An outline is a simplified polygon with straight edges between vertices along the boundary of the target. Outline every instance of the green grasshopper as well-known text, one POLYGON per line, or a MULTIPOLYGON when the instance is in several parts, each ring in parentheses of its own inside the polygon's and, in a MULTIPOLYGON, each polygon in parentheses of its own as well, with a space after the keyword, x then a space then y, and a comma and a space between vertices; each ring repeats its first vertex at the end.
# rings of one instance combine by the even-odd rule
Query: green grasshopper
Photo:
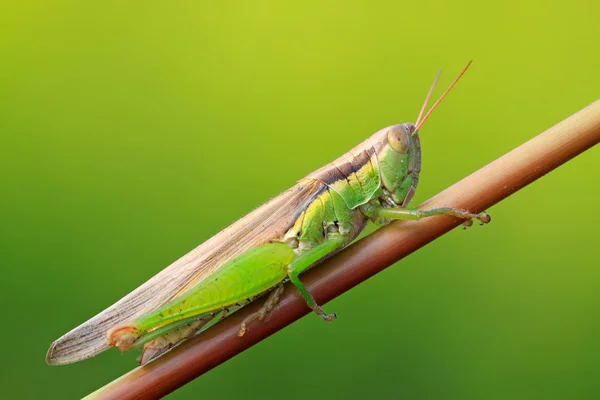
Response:
POLYGON ((424 112, 440 75, 433 82, 415 124, 407 123, 384 128, 338 159, 310 174, 294 186, 222 231, 168 267, 112 306, 55 341, 47 353, 48 364, 67 364, 91 357, 115 345, 122 351, 143 346, 140 364, 144 364, 259 297, 266 295, 267 299, 261 309, 245 318, 239 330, 240 337, 246 332, 251 321, 263 319, 277 304, 284 282, 289 280, 299 291, 310 308, 325 321, 332 321, 337 315, 327 313, 317 304, 298 276, 319 261, 341 250, 357 237, 369 220, 380 224, 399 219, 417 220, 425 217, 447 215, 463 219, 464 226, 470 226, 473 218, 487 224, 491 218, 484 212, 476 213, 450 208, 423 210, 407 207, 416 192, 421 166, 421 151, 419 130, 437 106, 467 70, 469 63, 423 118, 424 112))

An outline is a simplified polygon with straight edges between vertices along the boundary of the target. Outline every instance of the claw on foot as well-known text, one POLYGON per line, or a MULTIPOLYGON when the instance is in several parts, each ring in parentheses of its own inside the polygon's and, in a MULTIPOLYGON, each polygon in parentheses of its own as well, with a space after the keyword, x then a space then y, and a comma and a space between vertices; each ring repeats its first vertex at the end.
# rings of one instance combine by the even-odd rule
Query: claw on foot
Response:
POLYGON ((323 320, 329 322, 330 322, 336 319, 337 317, 338 316, 335 313, 331 314, 322 316, 323 320))
POLYGON ((486 224, 490 222, 491 220, 491 216, 485 212, 482 212, 478 214, 476 218, 483 224, 486 224))
POLYGON ((279 284, 271 293, 267 299, 264 304, 258 311, 251 314, 243 320, 243 321, 238 332, 238 337, 242 337, 247 332, 248 328, 248 324, 252 321, 256 319, 262 321, 275 307, 278 304, 280 296, 283 291, 283 285, 279 284))
POLYGON ((247 328, 246 323, 242 323, 238 332, 238 337, 242 337, 247 332, 247 328))
POLYGON ((248 327, 247 327, 249 322, 255 319, 262 321, 266 315, 268 311, 263 310, 261 309, 258 313, 252 314, 247 318, 243 321, 238 332, 238 337, 242 337, 248 331, 248 327))
POLYGON ((334 320, 338 317, 337 316, 335 313, 331 314, 326 314, 323 309, 322 307, 318 306, 317 307, 315 310, 318 315, 325 321, 329 322, 334 320))
POLYGON ((476 219, 480 222, 480 226, 488 223, 491 221, 491 217, 486 212, 482 212, 478 214, 474 214, 466 213, 466 218, 468 218, 464 220, 462 224, 464 229, 470 227, 474 224, 473 223, 472 219, 476 219))

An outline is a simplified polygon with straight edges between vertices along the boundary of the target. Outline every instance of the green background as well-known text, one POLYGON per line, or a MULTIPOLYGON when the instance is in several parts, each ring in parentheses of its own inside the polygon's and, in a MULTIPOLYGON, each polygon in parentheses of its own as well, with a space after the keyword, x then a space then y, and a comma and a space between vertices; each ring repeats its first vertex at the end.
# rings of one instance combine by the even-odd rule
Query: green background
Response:
MULTIPOLYGON (((0 4, 0 244, 2 275, 0 282, 2 363, 1 390, 4 398, 80 398, 134 367, 136 355, 110 351, 75 365, 49 368, 43 360, 50 342, 118 299, 178 257, 313 170, 335 158, 384 126, 414 120, 437 69, 445 68, 440 86, 445 88, 470 58, 476 60, 470 71, 422 130, 423 170, 415 205, 597 99, 600 93, 599 6, 590 1, 410 2, 275 2, 139 2, 11 1, 0 4)), ((329 325, 310 315, 176 392, 171 399, 314 398, 550 399, 597 398, 600 388, 600 294, 598 188, 600 150, 595 148, 489 210, 495 220, 489 226, 455 230, 326 306, 341 318, 329 325)))

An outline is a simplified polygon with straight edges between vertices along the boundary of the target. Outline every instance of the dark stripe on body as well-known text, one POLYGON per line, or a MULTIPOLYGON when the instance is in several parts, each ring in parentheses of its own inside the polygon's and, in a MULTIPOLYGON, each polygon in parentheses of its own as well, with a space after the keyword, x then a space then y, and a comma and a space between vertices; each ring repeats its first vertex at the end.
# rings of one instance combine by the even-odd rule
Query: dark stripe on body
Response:
POLYGON ((375 149, 372 147, 365 151, 361 151, 358 155, 358 157, 351 153, 348 153, 331 163, 325 168, 309 176, 320 180, 327 185, 330 185, 341 180, 346 180, 349 176, 358 171, 368 163, 370 163, 372 157, 375 153, 375 149), (348 161, 347 157, 349 155, 355 160, 348 161))

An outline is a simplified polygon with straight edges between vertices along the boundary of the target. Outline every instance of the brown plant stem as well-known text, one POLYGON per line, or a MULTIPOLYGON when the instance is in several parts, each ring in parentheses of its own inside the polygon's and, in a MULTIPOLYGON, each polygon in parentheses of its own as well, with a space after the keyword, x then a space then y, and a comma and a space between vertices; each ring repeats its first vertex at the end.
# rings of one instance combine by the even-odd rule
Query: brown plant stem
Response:
MULTIPOLYGON (((264 321, 251 323, 248 331, 241 339, 237 334, 242 320, 261 306, 261 300, 252 304, 147 365, 135 369, 91 394, 88 399, 143 399, 160 398, 208 371, 309 313, 307 305, 294 287, 287 283, 279 304, 264 321)), ((569 160, 600 142, 600 99, 575 114, 460 181, 419 206, 424 209, 447 206, 478 212, 490 207, 569 160)), ((398 221, 386 226, 357 242, 316 268, 302 275, 302 279, 319 304, 323 304, 338 296, 462 223, 454 217, 435 217, 416 221, 398 221)))

